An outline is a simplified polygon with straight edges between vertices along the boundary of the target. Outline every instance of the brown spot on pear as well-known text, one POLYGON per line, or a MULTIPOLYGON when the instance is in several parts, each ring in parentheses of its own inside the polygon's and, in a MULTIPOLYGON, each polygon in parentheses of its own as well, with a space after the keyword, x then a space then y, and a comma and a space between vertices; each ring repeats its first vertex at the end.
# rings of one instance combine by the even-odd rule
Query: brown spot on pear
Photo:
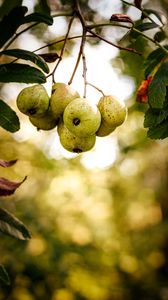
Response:
POLYGON ((29 116, 43 116, 48 109, 49 105, 49 97, 46 90, 43 85, 38 84, 33 86, 32 86, 22 89, 17 98, 17 101, 16 99, 18 109, 23 113, 29 116))
POLYGON ((56 118, 60 117, 63 113, 67 105, 76 98, 80 97, 78 92, 76 91, 70 86, 64 83, 55 83, 52 87, 52 93, 50 101, 51 109, 53 114, 56 118))
POLYGON ((98 103, 98 107, 101 114, 102 120, 102 122, 104 122, 111 128, 119 126, 125 121, 127 114, 127 109, 124 103, 124 102, 119 101, 118 99, 110 95, 106 96, 101 97, 98 103))
POLYGON ((42 130, 50 130, 54 128, 55 128, 59 121, 59 119, 55 119, 52 114, 50 109, 41 117, 29 117, 30 122, 39 130, 41 129, 42 130))
POLYGON ((99 127, 101 122, 101 115, 96 105, 91 103, 87 100, 84 98, 76 98, 76 99, 69 103, 65 109, 63 116, 63 119, 66 127, 75 135, 79 137, 87 137, 95 134, 99 127))
POLYGON ((79 153, 85 152, 90 150, 94 147, 96 140, 96 135, 93 135, 88 137, 82 138, 84 137, 78 137, 76 136, 68 130, 64 124, 65 123, 61 123, 58 127, 58 131, 60 139, 60 142, 63 147, 70 152, 79 153))

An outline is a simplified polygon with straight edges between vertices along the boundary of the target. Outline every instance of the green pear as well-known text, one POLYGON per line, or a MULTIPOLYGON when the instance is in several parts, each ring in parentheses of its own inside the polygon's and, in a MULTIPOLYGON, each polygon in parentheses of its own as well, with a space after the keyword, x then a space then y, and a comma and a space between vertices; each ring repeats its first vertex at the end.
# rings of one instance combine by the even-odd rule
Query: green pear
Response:
POLYGON ((42 116, 48 110, 49 104, 49 97, 46 90, 43 85, 38 84, 36 85, 24 88, 19 94, 16 101, 17 101, 17 105, 19 110, 23 113, 29 116, 42 116))
POLYGON ((99 127, 101 122, 101 115, 96 105, 94 104, 89 103, 85 98, 76 98, 76 99, 69 103, 65 109, 63 116, 63 119, 66 127, 75 135, 79 137, 87 137, 95 134, 99 127))
POLYGON ((80 97, 78 92, 76 91, 70 86, 64 83, 55 83, 52 87, 52 93, 50 101, 51 109, 53 114, 56 118, 60 117, 63 113, 65 108, 70 102, 76 98, 80 97))
POLYGON ((98 103, 98 107, 101 114, 102 120, 102 122, 104 122, 111 128, 113 128, 119 126, 125 121, 127 114, 127 110, 125 105, 124 102, 121 102, 116 98, 110 95, 106 96, 101 97, 98 103))
POLYGON ((97 132, 96 133, 97 136, 102 137, 108 136, 110 134, 117 128, 115 127, 109 127, 106 123, 102 121, 100 126, 97 132))
POLYGON ((32 117, 34 116, 29 117, 30 122, 36 127, 37 127, 38 130, 42 129, 43 130, 50 130, 54 128, 55 128, 59 121, 59 119, 55 119, 52 114, 50 109, 45 113, 46 114, 40 117, 32 117))
POLYGON ((78 137, 76 136, 67 129, 64 123, 62 123, 58 125, 58 133, 60 138, 60 142, 63 147, 70 152, 79 153, 85 152, 90 150, 94 147, 96 140, 96 135, 92 135, 88 137, 82 138, 84 137, 78 137))

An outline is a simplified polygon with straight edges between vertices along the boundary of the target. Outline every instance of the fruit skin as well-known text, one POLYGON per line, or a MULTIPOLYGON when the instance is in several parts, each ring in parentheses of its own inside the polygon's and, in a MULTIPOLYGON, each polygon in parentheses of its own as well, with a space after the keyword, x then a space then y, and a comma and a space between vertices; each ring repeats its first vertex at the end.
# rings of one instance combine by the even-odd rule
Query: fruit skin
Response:
POLYGON ((108 136, 110 134, 117 128, 115 127, 109 127, 105 122, 101 122, 101 124, 97 132, 96 133, 97 136, 102 137, 108 136))
POLYGON ((43 130, 50 130, 54 128, 55 128, 59 121, 59 119, 55 119, 52 114, 50 109, 45 113, 46 114, 40 117, 29 117, 30 122, 36 127, 37 127, 38 130, 42 129, 43 130))
POLYGON ((50 102, 51 109, 54 116, 54 117, 58 118, 59 117, 63 114, 65 107, 72 101, 76 98, 80 97, 79 93, 76 91, 70 86, 64 83, 55 83, 52 87, 52 93, 51 97, 50 102))
POLYGON ((85 152, 90 150, 94 147, 96 140, 96 135, 94 135, 84 138, 78 137, 76 136, 67 129, 64 123, 59 123, 57 130, 60 138, 60 142, 63 147, 67 150, 74 153, 80 153, 85 152))
POLYGON ((17 106, 20 111, 25 114, 29 116, 42 116, 48 110, 49 104, 49 97, 45 88, 44 87, 44 86, 38 84, 36 85, 24 88, 19 94, 16 101, 17 101, 17 106))
POLYGON ((119 101, 118 99, 110 95, 106 96, 101 97, 97 105, 101 114, 102 120, 103 123, 104 121, 107 125, 108 126, 112 128, 112 127, 116 127, 121 125, 125 120, 127 115, 127 110, 124 103, 119 101))
POLYGON ((99 127, 101 122, 101 115, 96 105, 90 103, 84 98, 76 98, 76 99, 69 103, 65 109, 63 116, 63 120, 65 124, 66 127, 75 135, 79 137, 87 137, 91 135, 95 134, 99 127))

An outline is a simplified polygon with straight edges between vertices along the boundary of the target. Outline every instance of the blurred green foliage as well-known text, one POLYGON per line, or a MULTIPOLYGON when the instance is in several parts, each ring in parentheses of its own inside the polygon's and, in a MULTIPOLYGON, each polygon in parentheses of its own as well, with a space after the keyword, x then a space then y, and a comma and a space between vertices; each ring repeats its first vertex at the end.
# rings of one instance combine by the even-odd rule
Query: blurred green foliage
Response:
MULTIPOLYGON (((167 201, 168 187, 168 149, 167 140, 161 141, 152 141, 146 138, 146 131, 143 127, 143 113, 132 105, 129 110, 128 120, 114 134, 118 142, 119 149, 116 161, 112 166, 104 169, 88 169, 82 164, 81 156, 71 159, 62 158, 58 159, 50 159, 46 152, 36 144, 29 141, 20 141, 14 136, 0 128, 0 157, 7 160, 18 158, 17 164, 8 169, 0 169, 0 176, 6 177, 12 180, 22 180, 26 174, 28 178, 12 197, 1 198, 0 205, 16 215, 28 227, 32 234, 30 241, 19 241, 1 234, 1 262, 8 272, 11 280, 11 286, 6 286, 0 281, 0 300, 136 300, 168 300, 168 222, 168 205, 167 201)), ((143 60, 125 52, 120 58, 126 74, 135 77, 135 86, 141 80, 143 60)), ((146 49, 142 39, 137 46, 146 49)))

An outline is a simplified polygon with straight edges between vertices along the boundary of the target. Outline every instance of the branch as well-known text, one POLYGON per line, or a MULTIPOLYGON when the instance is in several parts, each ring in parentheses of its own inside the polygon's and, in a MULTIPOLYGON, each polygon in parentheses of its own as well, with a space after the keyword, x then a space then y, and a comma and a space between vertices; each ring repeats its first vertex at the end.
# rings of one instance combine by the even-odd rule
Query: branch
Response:
POLYGON ((82 28, 82 36, 81 43, 77 59, 73 72, 69 81, 68 84, 71 84, 75 75, 77 69, 80 61, 81 56, 82 56, 83 64, 83 69, 84 87, 84 94, 83 96, 85 99, 86 95, 86 73, 87 69, 86 64, 86 59, 84 51, 84 48, 86 40, 87 29, 84 17, 83 17, 79 4, 78 0, 75 0, 74 10, 76 14, 81 22, 82 28))
POLYGON ((123 47, 115 44, 99 35, 93 31, 89 29, 86 30, 96 37, 105 42, 119 49, 119 50, 123 50, 134 53, 138 55, 141 55, 141 53, 140 53, 134 49, 132 48, 123 47))
POLYGON ((54 75, 58 66, 62 59, 65 49, 66 44, 68 39, 68 37, 73 21, 75 17, 74 13, 70 20, 68 27, 68 28, 64 41, 63 47, 62 47, 60 55, 55 67, 54 68, 51 74, 50 74, 46 77, 52 76, 52 80, 54 84, 55 82, 54 75))

